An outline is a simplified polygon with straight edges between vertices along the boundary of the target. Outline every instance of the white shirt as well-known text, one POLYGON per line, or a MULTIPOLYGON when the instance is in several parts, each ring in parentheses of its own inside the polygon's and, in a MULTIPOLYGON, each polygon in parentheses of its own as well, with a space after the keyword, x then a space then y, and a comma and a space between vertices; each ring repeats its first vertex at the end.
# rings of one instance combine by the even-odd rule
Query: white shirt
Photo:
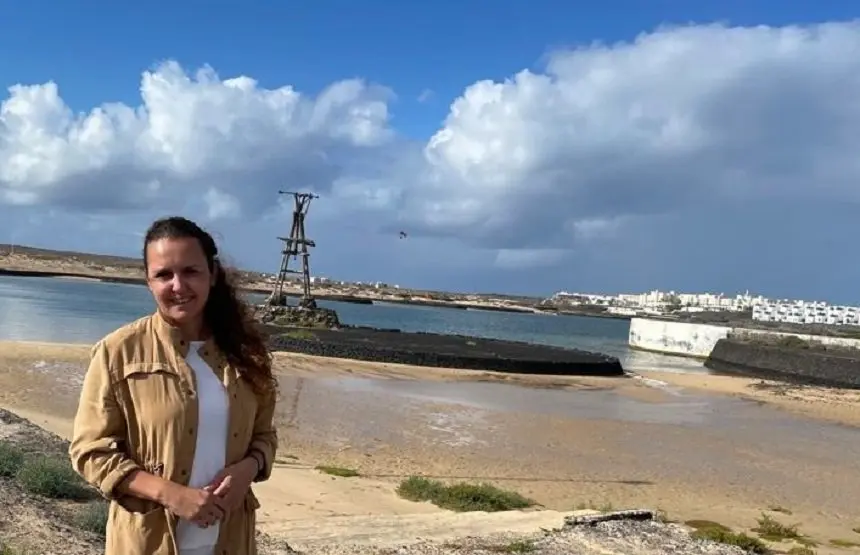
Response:
MULTIPOLYGON (((198 351, 204 342, 192 342, 185 360, 194 372, 198 401, 198 424, 195 453, 188 486, 194 488, 201 488, 209 483, 225 466, 228 433, 229 403, 227 392, 210 366, 199 356, 198 351)), ((177 529, 177 538, 180 555, 208 555, 213 552, 218 539, 220 521, 207 528, 201 528, 192 522, 180 518, 177 529)))

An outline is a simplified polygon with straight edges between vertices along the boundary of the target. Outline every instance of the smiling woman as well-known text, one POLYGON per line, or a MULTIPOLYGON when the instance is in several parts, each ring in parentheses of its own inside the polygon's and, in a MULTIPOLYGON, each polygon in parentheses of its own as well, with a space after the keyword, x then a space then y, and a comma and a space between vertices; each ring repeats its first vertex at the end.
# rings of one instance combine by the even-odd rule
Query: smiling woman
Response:
POLYGON ((144 236, 144 263, 147 283, 158 308, 155 313, 123 326, 106 336, 94 345, 76 416, 70 454, 75 470, 111 500, 105 554, 141 555, 170 554, 188 555, 255 554, 255 513, 259 505, 250 485, 270 476, 277 440, 273 419, 276 390, 268 350, 218 258, 218 250, 211 236, 188 219, 173 217, 155 221, 144 236))

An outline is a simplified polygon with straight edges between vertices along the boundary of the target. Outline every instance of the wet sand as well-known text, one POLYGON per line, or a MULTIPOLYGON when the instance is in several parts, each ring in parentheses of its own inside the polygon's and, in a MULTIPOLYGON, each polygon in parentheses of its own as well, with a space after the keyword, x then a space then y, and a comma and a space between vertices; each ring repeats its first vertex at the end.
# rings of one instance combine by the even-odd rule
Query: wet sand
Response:
MULTIPOLYGON (((260 489, 264 507, 260 522, 290 536, 292 525, 323 516, 436 511, 427 505, 405 503, 394 496, 393 488, 405 475, 418 474, 456 480, 490 481, 532 497, 549 510, 568 511, 583 505, 663 509, 672 519, 711 519, 736 528, 751 528, 762 512, 779 505, 794 514, 769 513, 782 522, 800 524, 800 530, 824 544, 833 539, 852 539, 854 527, 860 525, 860 417, 856 402, 847 392, 799 387, 789 392, 751 387, 759 381, 725 377, 649 372, 642 379, 505 376, 485 372, 422 368, 280 354, 275 356, 283 393, 277 414, 282 440, 280 472, 293 473, 260 489), (358 480, 334 480, 309 470, 318 463, 356 467, 364 477, 358 480), (343 484, 362 494, 351 501, 343 484)), ((0 405, 34 416, 37 424, 61 428, 73 413, 89 347, 0 342, 0 405)), ((846 553, 822 545, 817 553, 846 553)))
POLYGON ((639 372, 642 377, 664 384, 670 388, 722 394, 755 401, 797 414, 821 420, 860 427, 860 391, 856 390, 792 384, 777 381, 731 376, 700 374, 686 374, 655 370, 639 372))

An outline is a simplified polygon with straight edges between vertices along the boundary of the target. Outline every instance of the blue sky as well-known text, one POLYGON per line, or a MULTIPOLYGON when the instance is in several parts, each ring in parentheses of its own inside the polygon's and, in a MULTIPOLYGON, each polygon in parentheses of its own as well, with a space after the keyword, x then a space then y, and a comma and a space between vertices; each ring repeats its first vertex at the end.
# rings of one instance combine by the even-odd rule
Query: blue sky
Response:
POLYGON ((273 191, 296 176, 323 195, 310 218, 320 245, 311 260, 316 272, 350 279, 381 280, 423 287, 541 293, 559 290, 628 291, 655 288, 736 292, 748 288, 768 294, 860 302, 855 290, 860 268, 843 258, 854 232, 851 153, 856 148, 850 100, 859 63, 847 54, 858 32, 850 21, 859 11, 846 2, 514 1, 360 2, 153 2, 138 4, 83 0, 10 4, 0 25, 0 59, 2 85, 59 86, 56 96, 44 87, 8 93, 1 100, 15 99, 16 124, 0 124, 0 194, 0 239, 51 246, 136 254, 140 232, 155 215, 180 211, 201 220, 218 234, 239 265, 275 270, 278 246, 267 243, 287 216, 273 207, 273 191), (124 128, 113 115, 90 129, 113 130, 100 143, 81 138, 80 130, 95 107, 115 103, 137 110, 135 124, 124 128), (299 115, 332 109, 321 124, 310 116, 272 127, 282 109, 266 103, 284 86, 301 95, 299 115), (218 82, 243 75, 256 80, 253 91, 196 87, 195 71, 210 65, 218 82), (787 247, 778 239, 798 230, 781 215, 790 213, 815 229, 787 247), (797 248, 811 248, 829 270, 822 274, 795 260, 797 248), (226 153, 261 151, 273 145, 261 162, 243 160, 221 168, 226 153), (713 233, 726 223, 721 214, 732 214, 733 244, 725 249, 713 233), (671 153, 648 159, 668 131, 678 133, 671 153), (826 24, 803 36, 787 33, 784 26, 826 24), (400 227, 409 230, 408 247, 392 238, 400 227), (835 246, 824 250, 803 243, 813 237, 835 246), (791 118, 769 113, 780 102, 791 118), (798 157, 827 144, 826 153, 798 157), (333 91, 333 83, 358 79, 333 91), (56 235, 61 224, 75 231, 56 235))
POLYGON ((287 82, 311 94, 338 80, 356 76, 391 86, 400 98, 393 108, 401 133, 425 139, 439 127, 452 100, 477 79, 501 80, 524 68, 541 67, 543 57, 553 49, 602 42, 626 41, 657 26, 722 21, 737 25, 780 25, 849 19, 860 15, 860 8, 846 1, 816 2, 743 1, 691 2, 676 0, 610 0, 592 3, 557 0, 440 0, 432 2, 399 2, 382 0, 250 1, 151 1, 144 4, 91 0, 19 2, 4 6, 5 24, 0 23, 0 48, 22 54, 0 58, 0 77, 4 84, 58 82, 64 99, 74 110, 86 110, 107 100, 139 103, 138 77, 141 71, 164 59, 175 59, 188 68, 209 64, 225 75, 242 74, 253 76, 265 87, 277 87, 287 82), (432 100, 422 104, 415 100, 426 90, 434 91, 432 100))

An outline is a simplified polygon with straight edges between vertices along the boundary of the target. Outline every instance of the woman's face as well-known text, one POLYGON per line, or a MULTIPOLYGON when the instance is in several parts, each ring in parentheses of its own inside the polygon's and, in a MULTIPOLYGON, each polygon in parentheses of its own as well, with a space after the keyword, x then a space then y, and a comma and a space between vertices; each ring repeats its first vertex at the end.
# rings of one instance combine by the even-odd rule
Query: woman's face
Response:
POLYGON ((193 238, 170 239, 166 238, 151 242, 146 246, 147 264, 147 282, 162 315, 173 324, 180 327, 199 325, 203 317, 203 313, 214 278, 208 267, 205 255, 198 241, 193 238))

